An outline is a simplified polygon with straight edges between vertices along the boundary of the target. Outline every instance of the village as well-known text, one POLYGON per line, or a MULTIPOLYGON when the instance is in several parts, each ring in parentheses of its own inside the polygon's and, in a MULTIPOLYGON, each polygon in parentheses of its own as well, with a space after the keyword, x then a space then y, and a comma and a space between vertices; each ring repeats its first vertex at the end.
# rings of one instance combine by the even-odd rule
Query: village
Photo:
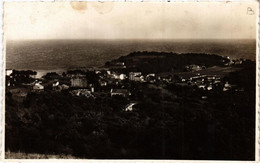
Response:
MULTIPOLYGON (((217 74, 207 75, 200 73, 207 69, 205 66, 193 65, 185 65, 185 73, 174 74, 164 73, 158 74, 152 73, 146 74, 142 74, 142 72, 136 72, 122 73, 122 70, 127 70, 127 68, 123 62, 116 62, 108 67, 94 68, 85 68, 69 70, 65 73, 59 74, 55 72, 50 72, 40 78, 36 77, 37 72, 29 70, 25 71, 10 70, 6 70, 6 90, 13 94, 13 98, 21 101, 26 98, 27 94, 30 92, 40 93, 44 91, 58 92, 62 91, 66 91, 73 96, 77 96, 89 98, 94 98, 99 97, 104 98, 116 96, 121 96, 128 99, 134 92, 129 88, 131 83, 156 85, 160 87, 163 87, 171 84, 182 87, 189 87, 198 89, 204 91, 211 91, 217 89, 223 91, 223 92, 232 90, 235 91, 243 91, 243 88, 239 88, 235 85, 233 85, 223 80, 223 76, 217 74), (187 73, 190 75, 181 75, 187 73)), ((236 64, 242 64, 242 60, 235 61, 230 61, 230 63, 224 66, 229 67, 236 64)), ((126 110, 132 110, 132 106, 138 102, 133 100, 126 108, 126 110)), ((206 96, 202 96, 201 99, 206 99, 206 96)))
POLYGON ((259 91, 257 45, 259 2, 244 2, 235 3, 221 2, 216 3, 206 2, 200 3, 196 2, 182 3, 167 0, 149 3, 133 1, 124 3, 104 2, 65 1, 51 2, 10 2, 6 0, 3 6, 3 55, 2 62, 4 66, 2 73, 4 77, 2 84, 3 93, 2 120, 2 161, 24 161, 33 159, 70 161, 79 160, 109 160, 122 161, 148 160, 179 162, 188 160, 217 161, 242 161, 251 162, 258 161, 260 154, 256 144, 259 138, 257 115, 259 91))

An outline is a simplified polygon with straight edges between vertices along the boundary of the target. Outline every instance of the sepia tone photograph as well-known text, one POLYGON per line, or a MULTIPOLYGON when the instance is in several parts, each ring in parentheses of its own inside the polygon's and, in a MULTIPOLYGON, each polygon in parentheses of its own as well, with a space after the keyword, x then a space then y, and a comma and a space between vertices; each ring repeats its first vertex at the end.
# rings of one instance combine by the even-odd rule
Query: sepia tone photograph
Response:
POLYGON ((119 159, 180 160, 217 160, 250 161, 256 160, 256 139, 256 78, 257 44, 258 2, 205 2, 199 3, 151 2, 4 2, 4 38, 4 96, 4 159, 119 159))

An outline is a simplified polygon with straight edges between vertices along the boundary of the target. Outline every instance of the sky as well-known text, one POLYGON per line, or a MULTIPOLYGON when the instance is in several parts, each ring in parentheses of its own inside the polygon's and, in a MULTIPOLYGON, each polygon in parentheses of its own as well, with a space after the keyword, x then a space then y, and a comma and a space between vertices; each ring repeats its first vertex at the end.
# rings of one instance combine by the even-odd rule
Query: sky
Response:
POLYGON ((164 2, 166 3, 159 2, 155 3, 149 2, 137 3, 139 2, 87 2, 4 2, 4 37, 8 40, 31 39, 256 39, 256 16, 258 12, 258 7, 256 2, 228 2, 230 3, 222 2, 182 3, 164 2))

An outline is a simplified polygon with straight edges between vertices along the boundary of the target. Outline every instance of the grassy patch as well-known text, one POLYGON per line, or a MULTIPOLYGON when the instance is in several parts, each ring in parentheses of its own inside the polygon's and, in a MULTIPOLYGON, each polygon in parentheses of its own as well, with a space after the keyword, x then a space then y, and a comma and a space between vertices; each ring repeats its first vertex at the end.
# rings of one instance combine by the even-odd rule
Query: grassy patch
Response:
POLYGON ((45 154, 30 153, 18 152, 12 152, 9 151, 5 152, 5 159, 76 159, 76 158, 70 155, 60 154, 59 155, 45 154))

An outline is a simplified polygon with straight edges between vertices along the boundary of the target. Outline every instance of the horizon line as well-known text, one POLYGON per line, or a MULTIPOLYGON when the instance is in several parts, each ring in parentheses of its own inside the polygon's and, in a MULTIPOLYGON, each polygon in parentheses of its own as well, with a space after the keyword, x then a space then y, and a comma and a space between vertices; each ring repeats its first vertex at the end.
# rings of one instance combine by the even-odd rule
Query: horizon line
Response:
POLYGON ((92 41, 99 40, 255 40, 256 42, 256 38, 60 38, 54 39, 56 38, 43 39, 44 38, 40 39, 6 39, 6 43, 8 41, 36 41, 53 40, 94 40, 92 41))

